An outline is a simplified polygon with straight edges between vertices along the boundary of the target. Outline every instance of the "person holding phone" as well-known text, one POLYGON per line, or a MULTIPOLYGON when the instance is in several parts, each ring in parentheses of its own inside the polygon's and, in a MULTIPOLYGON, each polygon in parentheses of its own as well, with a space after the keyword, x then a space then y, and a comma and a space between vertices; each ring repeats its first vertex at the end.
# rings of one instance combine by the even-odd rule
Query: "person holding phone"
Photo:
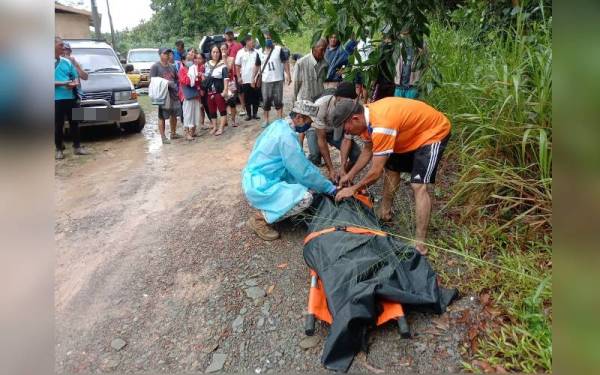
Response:
POLYGON ((64 159, 64 121, 66 116, 70 123, 70 131, 73 141, 74 155, 86 155, 89 153, 80 145, 80 138, 79 125, 78 121, 73 120, 73 109, 78 107, 78 103, 74 90, 79 84, 79 77, 76 69, 69 59, 62 56, 64 52, 64 43, 61 37, 55 37, 55 74, 54 78, 55 82, 55 142, 56 152, 55 157, 57 160, 64 159))

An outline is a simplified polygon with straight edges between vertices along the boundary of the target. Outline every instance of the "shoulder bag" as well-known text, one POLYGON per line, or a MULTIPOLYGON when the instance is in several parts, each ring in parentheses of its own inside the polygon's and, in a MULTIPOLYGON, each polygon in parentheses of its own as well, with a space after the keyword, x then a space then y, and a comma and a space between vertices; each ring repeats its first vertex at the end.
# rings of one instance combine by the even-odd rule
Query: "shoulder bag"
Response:
POLYGON ((260 72, 256 75, 254 83, 255 83, 255 88, 260 88, 262 83, 262 75, 268 63, 272 53, 274 51, 275 47, 273 47, 269 53, 265 62, 260 72))

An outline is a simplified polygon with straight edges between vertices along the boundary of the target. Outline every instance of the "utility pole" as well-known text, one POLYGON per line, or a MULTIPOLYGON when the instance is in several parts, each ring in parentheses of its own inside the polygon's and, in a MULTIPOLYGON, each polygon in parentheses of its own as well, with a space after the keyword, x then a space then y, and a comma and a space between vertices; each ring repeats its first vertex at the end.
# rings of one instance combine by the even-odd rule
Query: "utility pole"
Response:
POLYGON ((100 21, 97 8, 96 6, 96 2, 95 0, 91 0, 92 15, 92 19, 94 27, 95 33, 95 39, 100 40, 101 38, 100 21))
POLYGON ((112 45, 113 49, 116 49, 116 43, 114 31, 113 26, 112 18, 109 5, 109 0, 106 0, 107 12, 109 20, 111 35, 112 45))

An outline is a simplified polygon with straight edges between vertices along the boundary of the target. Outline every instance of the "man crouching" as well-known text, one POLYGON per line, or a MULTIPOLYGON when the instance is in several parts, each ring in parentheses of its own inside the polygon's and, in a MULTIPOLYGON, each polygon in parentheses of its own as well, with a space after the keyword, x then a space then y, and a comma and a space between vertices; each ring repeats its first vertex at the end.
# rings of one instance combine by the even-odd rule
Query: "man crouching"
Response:
POLYGON ((269 125, 257 139, 243 172, 242 185, 244 193, 251 206, 259 210, 249 218, 248 224, 261 239, 269 241, 279 238, 279 233, 270 224, 297 215, 305 210, 311 205, 313 198, 313 192, 335 195, 336 191, 334 184, 322 175, 319 169, 310 162, 305 155, 299 142, 297 133, 302 133, 310 128, 312 121, 311 117, 316 116, 319 108, 309 101, 303 100, 295 103, 288 119, 277 120, 269 125))

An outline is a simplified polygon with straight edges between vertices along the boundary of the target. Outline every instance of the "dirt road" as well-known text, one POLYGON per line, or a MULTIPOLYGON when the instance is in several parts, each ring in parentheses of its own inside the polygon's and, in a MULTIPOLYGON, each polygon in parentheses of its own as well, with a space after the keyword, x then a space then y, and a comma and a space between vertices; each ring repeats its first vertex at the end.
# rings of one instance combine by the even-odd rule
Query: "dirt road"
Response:
MULTIPOLYGON (((191 144, 181 139, 163 147, 156 129, 156 112, 145 100, 148 123, 142 134, 129 135, 88 133, 85 143, 93 152, 92 156, 76 158, 67 153, 67 160, 56 163, 56 230, 57 256, 55 277, 56 369, 58 373, 120 372, 204 372, 210 366, 228 372, 252 371, 256 373, 290 370, 317 370, 322 368, 319 360, 327 326, 318 326, 315 340, 305 340, 303 322, 308 286, 308 272, 303 260, 301 240, 306 232, 304 227, 284 224, 282 239, 271 243, 261 241, 247 230, 245 223, 250 210, 241 192, 240 175, 254 140, 261 130, 257 122, 248 122, 237 128, 228 127, 221 138, 204 133, 191 144)), ((400 340, 394 324, 377 330, 371 335, 372 343, 368 357, 359 356, 350 371, 431 372, 455 371, 460 368, 460 341, 463 335, 462 328, 454 320, 470 301, 463 297, 443 318, 415 313, 408 316, 411 329, 419 335, 410 340, 400 340)))

